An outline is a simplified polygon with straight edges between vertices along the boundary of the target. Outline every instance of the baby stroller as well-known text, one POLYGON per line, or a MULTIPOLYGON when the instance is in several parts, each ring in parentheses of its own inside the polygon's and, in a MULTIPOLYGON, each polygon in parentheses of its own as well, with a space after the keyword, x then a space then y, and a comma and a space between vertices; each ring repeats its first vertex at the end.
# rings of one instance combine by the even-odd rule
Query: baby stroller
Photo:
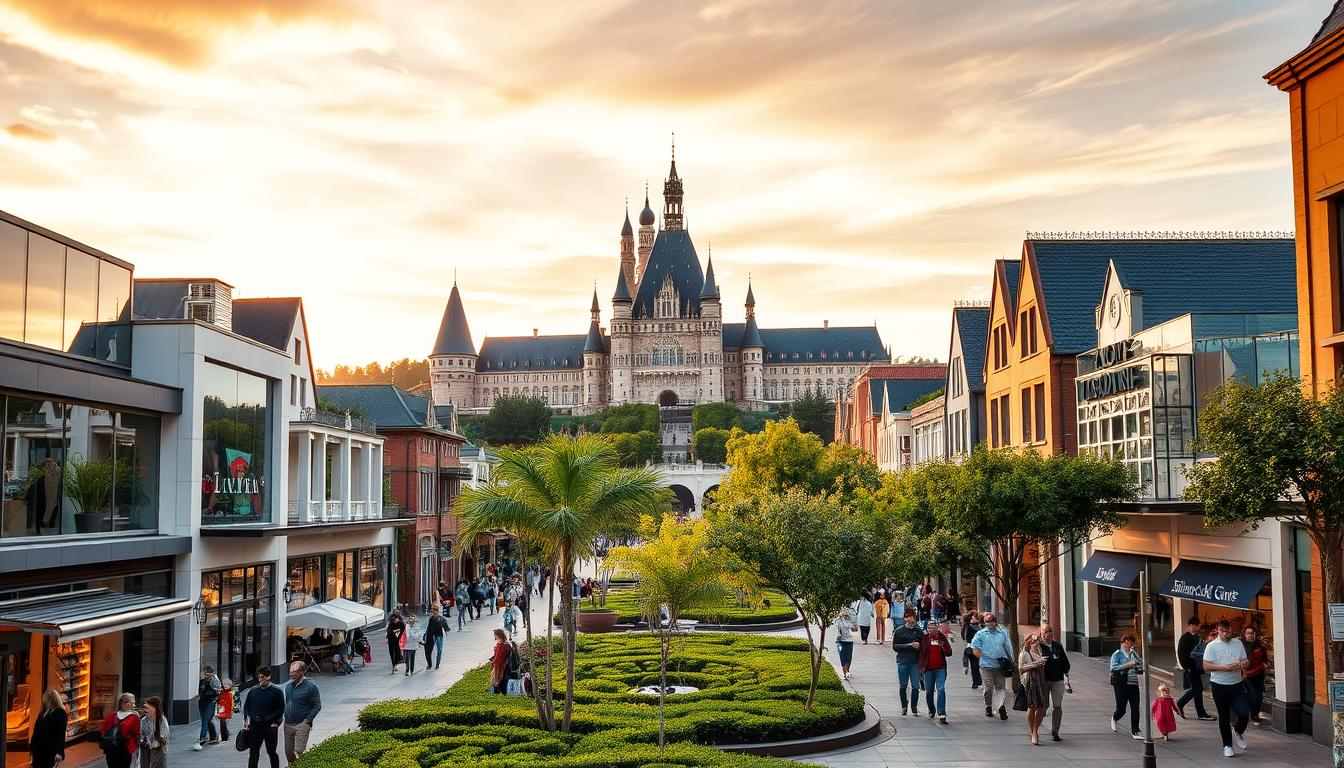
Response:
POLYGON ((367 638, 361 634, 352 641, 353 658, 350 660, 361 659, 361 666, 371 663, 372 658, 371 649, 371 645, 367 638))

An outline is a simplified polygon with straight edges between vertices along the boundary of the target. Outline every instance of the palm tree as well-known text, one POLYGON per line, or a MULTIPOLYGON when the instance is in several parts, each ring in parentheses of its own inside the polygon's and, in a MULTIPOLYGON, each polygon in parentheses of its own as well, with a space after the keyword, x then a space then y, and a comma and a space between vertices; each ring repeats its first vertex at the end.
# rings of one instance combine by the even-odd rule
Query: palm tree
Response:
POLYGON ((658 744, 661 751, 665 744, 665 702, 671 637, 676 631, 679 617, 692 610, 708 615, 721 610, 729 593, 723 581, 723 572, 719 561, 712 556, 707 544, 707 524, 704 520, 681 523, 670 515, 662 517, 656 527, 656 533, 638 547, 615 548, 609 556, 614 567, 634 575, 638 580, 634 590, 638 609, 653 631, 661 637, 658 744), (664 624, 664 610, 668 616, 664 624))
MULTIPOLYGON (((619 468, 616 453, 605 435, 568 436, 559 434, 531 447, 500 451, 501 461, 488 485, 462 492, 455 505, 459 520, 459 552, 467 552, 477 534, 498 529, 508 530, 543 551, 555 569, 555 583, 561 590, 562 643, 564 648, 566 687, 561 731, 569 732, 573 706, 576 608, 571 586, 578 558, 593 558, 597 543, 602 537, 623 535, 634 531, 642 515, 658 513, 670 505, 671 492, 659 485, 659 478, 652 470, 619 468)), ((538 713, 543 727, 554 731, 552 659, 548 651, 546 705, 544 713, 539 698, 538 713)), ((551 648, 552 629, 548 614, 547 643, 551 648)), ((531 648, 531 630, 528 624, 528 643, 531 648)))

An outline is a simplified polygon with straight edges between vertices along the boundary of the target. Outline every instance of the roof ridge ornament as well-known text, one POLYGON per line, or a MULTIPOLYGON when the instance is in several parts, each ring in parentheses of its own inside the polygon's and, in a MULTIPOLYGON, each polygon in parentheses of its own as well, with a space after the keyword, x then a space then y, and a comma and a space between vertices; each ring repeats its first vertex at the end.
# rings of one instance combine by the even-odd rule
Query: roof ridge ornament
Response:
POLYGON ((1066 240, 1085 241, 1123 240, 1250 240, 1295 239, 1295 232, 1290 230, 1194 230, 1170 231, 1166 230, 1122 231, 1100 230, 1070 231, 1029 231, 1024 234, 1028 240, 1060 241, 1066 240))

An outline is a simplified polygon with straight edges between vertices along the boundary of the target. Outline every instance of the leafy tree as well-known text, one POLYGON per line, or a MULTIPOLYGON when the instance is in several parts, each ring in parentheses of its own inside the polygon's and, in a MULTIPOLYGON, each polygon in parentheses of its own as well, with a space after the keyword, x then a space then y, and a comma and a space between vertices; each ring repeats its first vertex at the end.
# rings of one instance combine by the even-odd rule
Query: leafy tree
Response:
POLYGON ((390 363, 385 367, 377 362, 370 363, 365 366, 352 367, 347 364, 337 364, 331 372, 320 370, 316 372, 317 384, 391 384, 404 389, 409 389, 430 383, 428 359, 416 359, 404 358, 390 363))
POLYGON ((626 403, 608 409, 603 412, 601 432, 605 434, 620 433, 635 433, 645 431, 657 433, 659 429, 659 412, 657 406, 650 404, 626 403))
POLYGON ((822 439, 823 443, 828 444, 833 440, 835 414, 833 402, 819 388, 808 388, 796 399, 781 410, 781 415, 793 418, 798 423, 800 430, 816 435, 822 439))
POLYGON ((763 497, 756 506, 740 502, 716 506, 711 518, 710 538, 718 553, 783 592, 802 616, 811 648, 811 678, 806 705, 811 710, 819 678, 826 633, 844 608, 849 605, 862 590, 890 573, 888 555, 901 552, 900 548, 887 549, 870 519, 840 505, 834 496, 808 494, 797 488, 763 497))
POLYGON ((726 463, 733 467, 719 489, 716 500, 742 501, 747 503, 770 494, 797 488, 808 494, 828 493, 840 494, 842 503, 850 504, 859 490, 874 491, 881 485, 880 474, 871 457, 852 446, 836 445, 824 446, 819 436, 801 431, 794 419, 767 422, 763 431, 755 434, 733 433, 726 446, 726 463))
POLYGON ((708 615, 721 607, 727 594, 721 575, 721 562, 709 549, 707 522, 702 520, 682 524, 666 514, 653 524, 646 541, 638 547, 618 547, 608 555, 613 568, 634 575, 638 580, 633 590, 640 613, 660 639, 659 696, 659 719, 658 742, 660 750, 665 746, 665 707, 668 662, 672 635, 677 631, 679 617, 690 610, 708 615), (668 617, 666 624, 661 618, 665 609, 668 617))
POLYGON ((633 433, 620 433, 609 435, 619 465, 625 467, 642 467, 651 462, 656 464, 662 460, 662 449, 660 437, 657 433, 649 431, 641 431, 633 433))
POLYGON ((735 427, 741 427, 743 421, 742 412, 735 404, 728 402, 714 402, 697 405, 692 409, 692 427, 693 433, 705 428, 714 428, 729 431, 735 427))
POLYGON ((545 436, 550 425, 550 409, 542 399, 528 396, 504 396, 495 400, 489 412, 479 425, 480 438, 493 445, 526 445, 535 443, 545 436))
POLYGON ((741 427, 745 433, 753 434, 762 431, 767 422, 779 419, 779 414, 774 411, 753 411, 740 413, 741 423, 741 427))
POLYGON ((695 459, 708 463, 724 463, 727 455, 726 447, 731 434, 728 430, 710 427, 695 430, 692 440, 692 454, 695 459))
MULTIPOLYGON (((1199 415, 1198 451, 1218 456, 1215 462, 1198 462, 1184 471, 1191 482, 1184 495, 1205 504, 1204 521, 1207 527, 1238 526, 1254 528, 1263 520, 1276 518, 1295 523, 1307 531, 1318 554, 1327 604, 1344 602, 1340 570, 1340 554, 1344 547, 1344 389, 1332 386, 1318 400, 1307 395, 1297 379, 1277 375, 1256 387, 1234 379, 1209 393, 1199 415)), ((1329 675, 1344 671, 1339 644, 1332 644, 1326 658, 1329 675)))

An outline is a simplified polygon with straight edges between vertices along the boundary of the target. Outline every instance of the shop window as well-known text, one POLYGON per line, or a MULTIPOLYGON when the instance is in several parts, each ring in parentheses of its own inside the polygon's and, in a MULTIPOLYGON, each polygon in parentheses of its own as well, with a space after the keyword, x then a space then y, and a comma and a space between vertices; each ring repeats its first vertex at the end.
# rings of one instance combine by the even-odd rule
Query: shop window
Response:
POLYGON ((270 563, 202 574, 202 600, 205 605, 205 622, 201 629, 201 663, 211 665, 220 677, 231 679, 237 684, 251 679, 258 667, 270 665, 274 615, 272 608, 274 593, 273 567, 270 563))
POLYGON ((1044 441, 1046 437, 1046 418, 1045 387, 1044 383, 1037 383, 1032 387, 1034 430, 1036 441, 1044 441))
POLYGON ((203 432, 202 525, 270 522, 269 483, 271 430, 269 384, 264 378, 205 362, 202 379, 203 403, 203 432))
POLYGON ((356 592, 355 587, 356 574, 354 552, 350 551, 328 553, 324 555, 326 590, 322 599, 327 600, 338 598, 354 600, 356 592))
POLYGON ((289 610, 293 610, 323 601, 322 556, 310 556, 290 559, 288 563, 288 576, 287 583, 291 590, 290 595, 289 610))
POLYGON ((25 287, 27 275, 27 252, 28 238, 26 230, 0 220, 0 337, 20 342, 24 340, 25 287))
POLYGON ((387 548, 360 550, 360 575, 359 601, 363 604, 378 608, 385 608, 387 568, 389 559, 387 548))

